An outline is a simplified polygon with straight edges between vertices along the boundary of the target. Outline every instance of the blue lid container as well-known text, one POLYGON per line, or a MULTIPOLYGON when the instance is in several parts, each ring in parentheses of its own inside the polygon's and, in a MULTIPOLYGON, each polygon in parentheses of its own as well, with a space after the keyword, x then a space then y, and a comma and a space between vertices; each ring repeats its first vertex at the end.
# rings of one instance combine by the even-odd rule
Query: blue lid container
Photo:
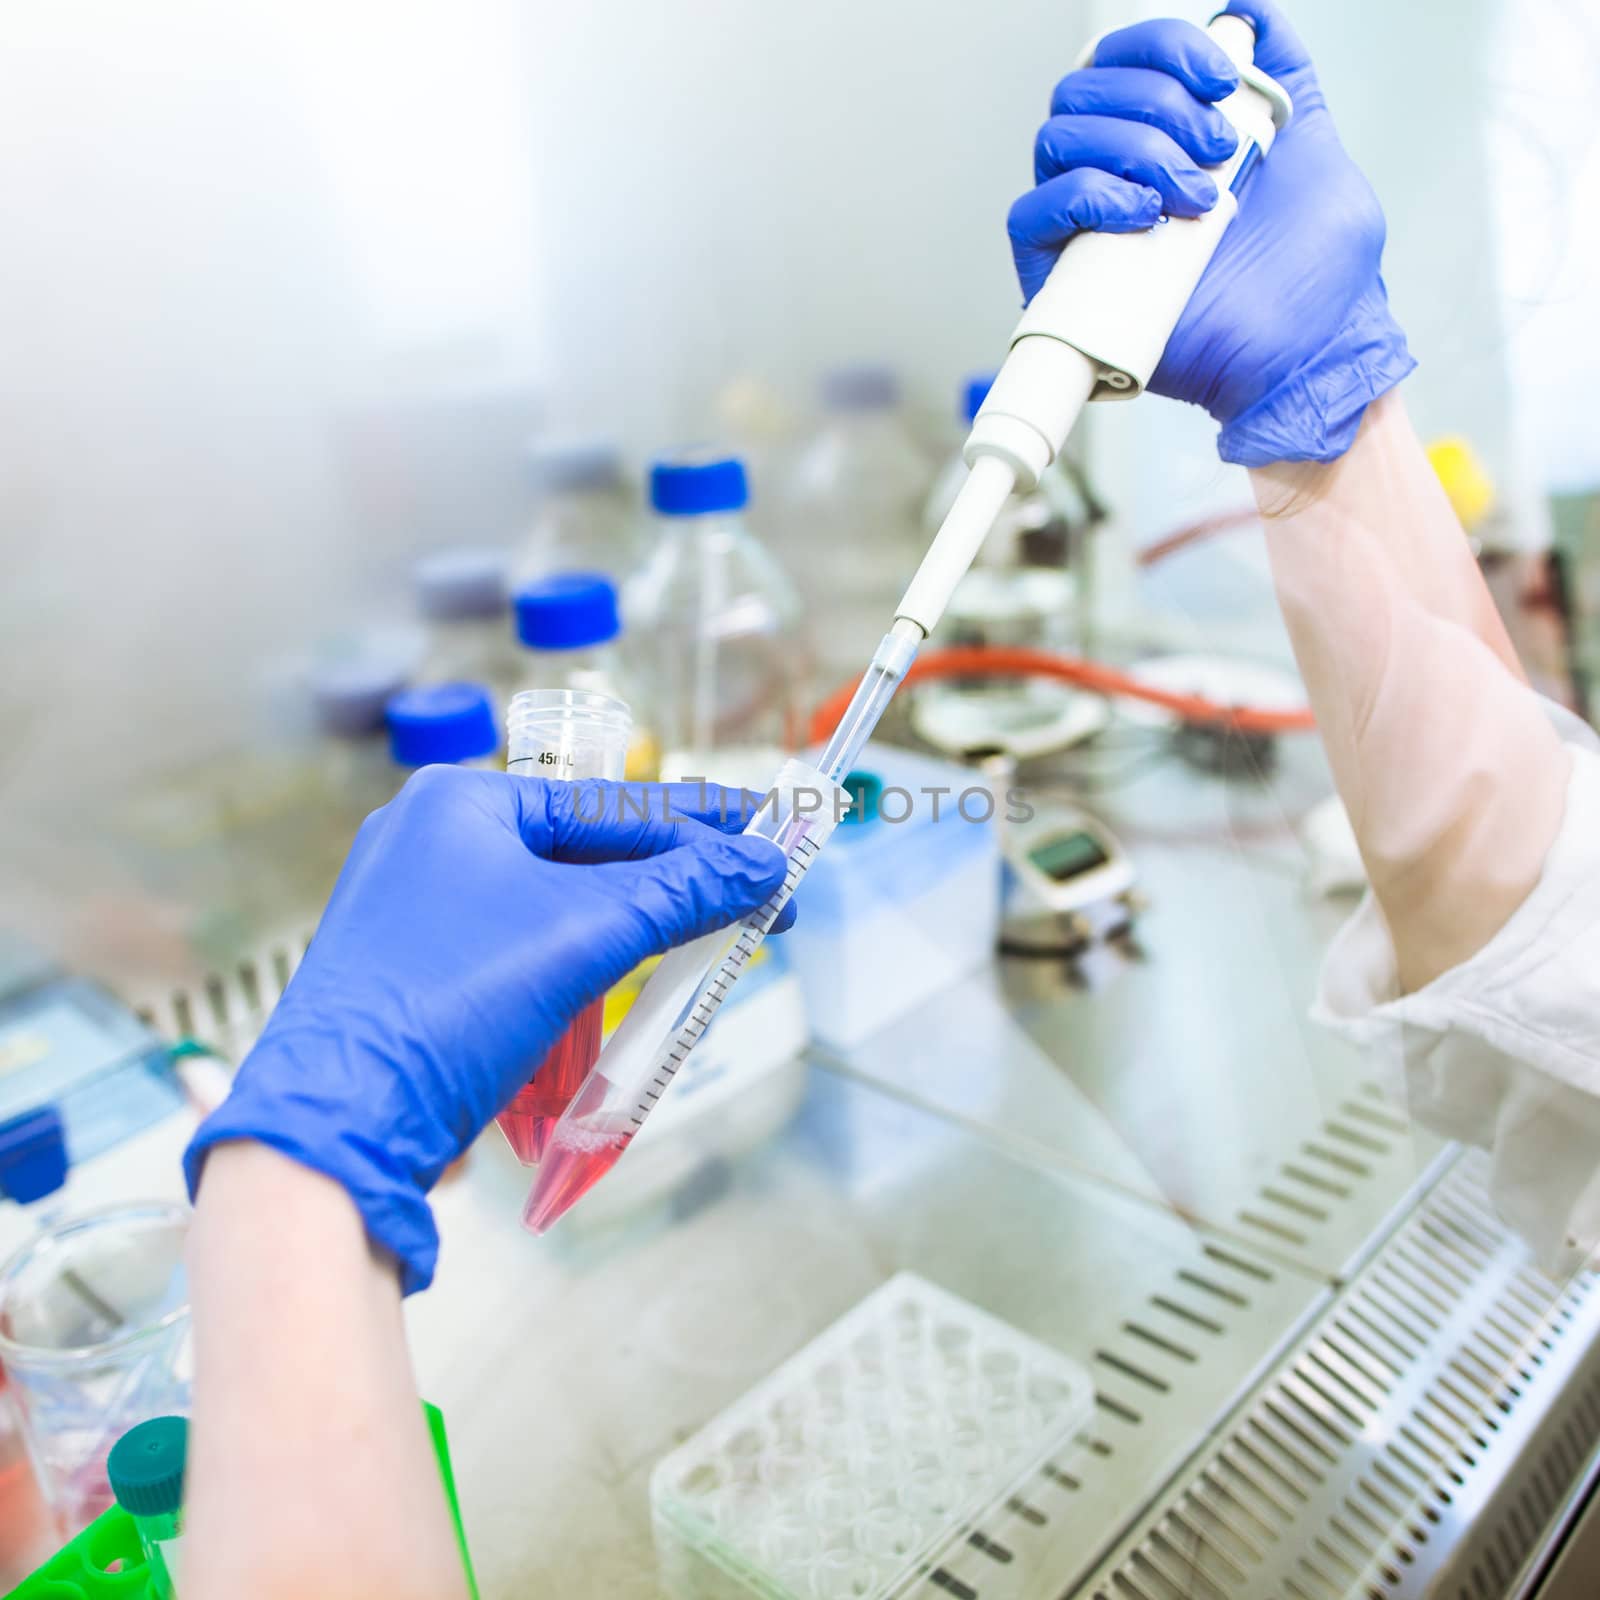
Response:
POLYGON ((491 618, 505 614, 508 597, 506 552, 489 548, 458 548, 438 551, 416 563, 414 574, 419 611, 430 620, 444 622, 491 618))
POLYGON ((891 409, 899 405, 901 398, 900 382, 892 369, 879 364, 863 363, 833 369, 823 375, 820 386, 823 405, 830 411, 873 411, 891 409))
POLYGON ((974 422, 998 375, 990 372, 970 376, 963 385, 961 393, 961 414, 969 425, 974 422))
POLYGON ((323 665, 312 674, 311 692, 317 720, 323 732, 336 737, 356 738, 383 730, 386 705, 405 687, 407 673, 401 664, 374 660, 356 660, 323 665))
POLYGON ((393 697, 385 708, 392 757, 397 764, 413 768, 433 764, 455 764, 492 755, 499 745, 496 717, 487 691, 473 683, 449 683, 413 688, 393 697))
POLYGON ((656 460, 650 472, 650 498, 653 509, 663 517, 690 516, 735 512, 746 506, 750 497, 744 465, 736 456, 720 457, 710 454, 690 454, 656 460))
POLYGON ((0 1122, 0 1193, 20 1204, 30 1204, 60 1190, 66 1182, 67 1164, 64 1124, 60 1113, 54 1105, 42 1105, 0 1122))
POLYGON ((600 645, 617 637, 621 630, 616 586, 602 574, 573 572, 557 574, 525 586, 513 597, 517 636, 523 645, 538 650, 568 650, 600 645))

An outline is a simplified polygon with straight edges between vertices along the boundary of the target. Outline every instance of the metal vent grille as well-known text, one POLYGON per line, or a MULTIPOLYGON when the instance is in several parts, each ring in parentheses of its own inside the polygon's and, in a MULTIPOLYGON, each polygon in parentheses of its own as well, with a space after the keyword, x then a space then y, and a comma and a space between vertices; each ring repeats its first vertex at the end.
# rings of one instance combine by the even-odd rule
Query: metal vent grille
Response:
POLYGON ((1195 1439, 1239 1391, 1241 1347, 1269 1350, 1273 1337, 1303 1314, 1308 1301, 1305 1281, 1235 1247, 1191 1238, 1170 1269, 1141 1300, 1131 1301, 1109 1335, 1082 1353, 1096 1381, 1096 1419, 1004 1506, 944 1553, 916 1590, 920 1596, 955 1596, 957 1600, 1055 1600, 1093 1570, 1137 1508, 1149 1502, 1179 1467, 1195 1439))
POLYGON ((1567 1505, 1574 1485, 1579 1481, 1600 1443, 1600 1373, 1595 1373, 1562 1400, 1563 1421, 1526 1470, 1522 1489, 1512 1498, 1486 1534, 1468 1569, 1449 1592, 1452 1600, 1501 1600, 1526 1566, 1530 1553, 1538 1547, 1540 1535, 1567 1505))
POLYGON ((1237 1412, 1227 1432, 1141 1522, 1084 1590, 1096 1600, 1394 1600, 1444 1592, 1463 1600, 1499 1596, 1534 1551, 1588 1456, 1600 1445, 1600 1302, 1591 1273, 1562 1288, 1539 1275, 1487 1207, 1481 1157, 1462 1157, 1237 1412), (1505 1488, 1514 1465, 1518 1488, 1505 1488))
POLYGON ((253 1043, 310 945, 308 932, 271 939, 233 966, 210 972, 191 984, 181 984, 165 990, 124 993, 124 997, 144 1022, 169 1039, 196 1039, 236 1062, 253 1043))
POLYGON ((1369 1083, 1339 1102, 1318 1125, 1306 1129, 1273 1174, 1233 1216, 1236 1234, 1267 1252, 1299 1261, 1322 1262, 1330 1273, 1365 1246, 1372 1229, 1400 1195, 1417 1180, 1419 1150, 1432 1147, 1385 1098, 1378 1085, 1369 1083))

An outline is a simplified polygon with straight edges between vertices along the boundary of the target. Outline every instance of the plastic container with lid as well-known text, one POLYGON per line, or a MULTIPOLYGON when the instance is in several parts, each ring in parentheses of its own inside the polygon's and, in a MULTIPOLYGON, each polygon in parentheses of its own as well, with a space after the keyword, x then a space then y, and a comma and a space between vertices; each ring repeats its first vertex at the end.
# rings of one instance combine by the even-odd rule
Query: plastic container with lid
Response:
POLYGON ((182 1513, 188 1439, 188 1421, 184 1416, 166 1415, 143 1421, 125 1433, 112 1448, 106 1464, 110 1486, 117 1503, 133 1518, 139 1541, 148 1563, 150 1589, 159 1600, 172 1600, 179 1591, 181 1565, 182 1513))
POLYGON ((783 941, 786 956, 799 977, 811 1031, 836 1050, 853 1047, 993 959, 999 929, 1001 866, 996 796, 973 770, 875 742, 865 747, 859 768, 844 781, 854 803, 805 877, 801 916, 783 941))
POLYGON ((405 687, 407 673, 403 662, 391 657, 359 655, 324 662, 313 668, 310 691, 318 738, 316 758, 322 793, 318 826, 304 853, 316 897, 321 899, 335 876, 364 817, 393 797, 398 781, 387 744, 385 708, 405 687))
POLYGON ((592 570, 619 580, 637 564, 636 499, 626 473, 621 450, 612 440, 598 437, 540 441, 528 451, 529 474, 536 499, 533 524, 518 553, 512 573, 517 586, 566 570, 592 570))
MULTIPOLYGON (((621 627, 619 599, 615 585, 603 573, 560 572, 523 586, 513 600, 517 638, 525 650, 520 678, 526 687, 559 688, 612 696, 632 707, 639 704, 620 649, 621 627)), ((634 721, 624 777, 644 782, 655 777, 659 753, 649 729, 634 721)))
POLYGON ((642 677, 651 687, 663 779, 695 777, 763 788, 802 736, 810 679, 810 654, 796 592, 778 564, 748 529, 743 516, 749 497, 744 465, 736 458, 697 452, 659 460, 651 470, 650 497, 658 519, 657 544, 648 561, 624 588, 624 611, 642 677))
POLYGON ((494 718, 514 690, 518 658, 511 627, 509 562, 506 552, 492 547, 464 547, 439 550, 418 561, 413 571, 418 611, 428 630, 428 647, 420 678, 429 683, 469 681, 485 685, 494 697, 494 718))
POLYGON ((499 744, 498 726, 489 693, 481 684, 455 682, 411 688, 390 699, 385 709, 392 763, 405 769, 436 764, 495 767, 499 744))
POLYGON ((887 367, 864 365, 837 369, 823 375, 819 422, 796 456, 775 515, 779 551, 797 577, 830 688, 861 671, 894 616, 894 608, 916 568, 927 543, 921 522, 931 464, 905 423, 898 380, 887 367))
MULTIPOLYGON (((9 1065, 0 1075, 0 1118, 10 1119, 48 1105, 58 1109, 70 1158, 80 1164, 145 1130, 183 1105, 185 1092, 174 1070, 171 1050, 159 1034, 118 999, 88 980, 65 976, 47 981, 0 1003, 0 1059, 9 1065)), ((24 1136, 12 1127, 12 1135, 20 1141, 24 1136)))

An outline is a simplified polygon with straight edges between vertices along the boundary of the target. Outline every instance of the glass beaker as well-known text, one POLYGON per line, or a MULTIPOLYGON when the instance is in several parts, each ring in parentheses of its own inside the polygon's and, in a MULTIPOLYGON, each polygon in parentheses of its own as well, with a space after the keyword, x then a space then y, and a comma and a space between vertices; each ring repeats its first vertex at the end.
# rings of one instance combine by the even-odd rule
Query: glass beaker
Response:
MULTIPOLYGON (((632 728, 632 715, 623 700, 594 691, 569 688, 523 692, 514 697, 508 718, 508 773, 563 782, 623 778, 632 728)), ((524 1166, 538 1163, 550 1132, 598 1057, 603 1034, 604 996, 596 997, 582 1010, 524 1086, 495 1119, 513 1151, 524 1166)))
POLYGON ((40 1233, 0 1268, 0 1354, 41 1491, 66 1539, 75 1535, 113 1502, 105 1463, 113 1445, 132 1425, 156 1416, 188 1412, 192 1369, 184 1247, 191 1213, 182 1205, 153 1202, 102 1208, 62 1222, 40 1233))

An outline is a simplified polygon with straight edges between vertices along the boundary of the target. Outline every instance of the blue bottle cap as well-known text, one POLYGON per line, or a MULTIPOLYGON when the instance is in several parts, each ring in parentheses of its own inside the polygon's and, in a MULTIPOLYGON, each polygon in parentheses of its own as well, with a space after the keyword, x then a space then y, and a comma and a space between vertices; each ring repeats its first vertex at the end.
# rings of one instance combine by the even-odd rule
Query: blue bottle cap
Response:
POLYGON ((573 572, 554 575, 523 587, 514 598, 517 636, 529 648, 551 650, 573 649, 600 644, 617 637, 621 630, 616 587, 602 574, 573 572))
POLYGON ((339 737, 356 738, 380 731, 385 725, 385 705, 404 688, 408 674, 399 663, 371 660, 356 660, 322 665, 313 672, 311 690, 317 721, 323 732, 339 737))
POLYGON ((60 1190, 66 1182, 67 1164, 63 1121, 54 1105, 42 1105, 0 1122, 0 1193, 20 1204, 30 1204, 60 1190))
POLYGON ((536 442, 527 447, 526 462, 536 492, 551 494, 613 491, 622 488, 625 482, 622 453, 616 444, 604 438, 570 438, 536 442))
POLYGON ((437 621, 451 621, 502 616, 507 606, 507 558, 505 552, 489 548, 459 548, 439 551, 417 562, 414 571, 418 604, 423 617, 437 621))
POLYGON ((187 1448, 188 1420, 180 1416, 162 1416, 140 1422, 123 1434, 112 1447, 107 1459, 107 1477, 116 1502, 133 1517, 172 1516, 182 1507, 187 1448))
POLYGON ((974 421, 997 377, 995 372, 970 376, 962 388, 962 416, 969 425, 974 421))
POLYGON ((662 516, 689 516, 738 511, 749 502, 748 484, 743 464, 737 457, 721 457, 706 453, 663 458, 653 464, 650 475, 650 498, 653 509, 662 516))
POLYGON ((473 683, 450 683, 413 688, 391 698, 385 709, 392 757, 397 764, 410 767, 458 763, 494 754, 499 744, 495 715, 487 691, 473 683))
POLYGON ((860 364, 834 369, 824 374, 821 383, 821 398, 826 409, 838 411, 862 411, 891 409, 900 403, 901 395, 900 382, 891 368, 874 364, 860 364))

